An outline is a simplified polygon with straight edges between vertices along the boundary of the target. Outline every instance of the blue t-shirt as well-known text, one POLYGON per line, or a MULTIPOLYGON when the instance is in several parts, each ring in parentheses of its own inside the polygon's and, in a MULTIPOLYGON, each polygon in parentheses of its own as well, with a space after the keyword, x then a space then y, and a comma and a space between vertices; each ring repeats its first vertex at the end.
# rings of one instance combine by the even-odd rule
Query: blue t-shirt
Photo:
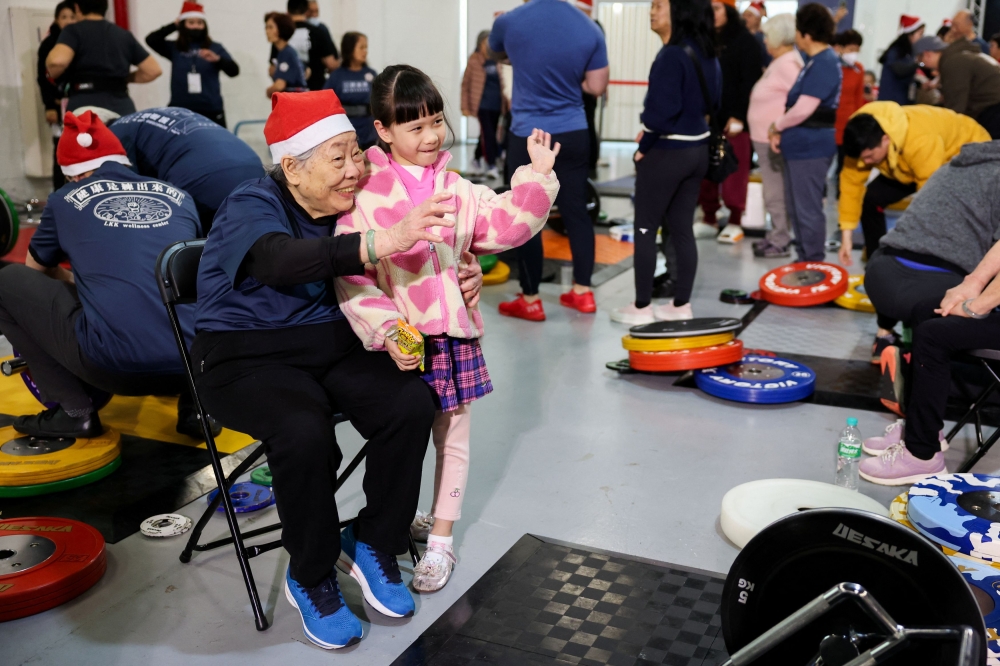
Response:
POLYGON ((292 45, 288 45, 278 53, 271 63, 276 65, 272 81, 282 80, 286 82, 286 92, 300 92, 308 90, 304 67, 298 54, 292 45))
POLYGON ((215 218, 199 268, 196 331, 278 329, 323 323, 343 318, 331 284, 327 281, 280 287, 266 286, 250 276, 241 275, 240 268, 248 252, 257 240, 268 233, 280 233, 307 239, 334 235, 335 218, 330 217, 314 220, 272 179, 268 177, 243 184, 224 201, 215 218))
POLYGON ((554 134, 587 129, 581 86, 587 72, 608 67, 607 50, 603 34, 598 26, 577 8, 562 0, 531 0, 525 4, 496 18, 490 35, 489 46, 495 52, 503 52, 508 55, 514 70, 511 131, 518 137, 528 137, 535 127, 554 134))
POLYGON ((372 82, 377 75, 376 71, 369 67, 364 67, 358 71, 352 71, 343 66, 331 72, 324 87, 328 89, 332 89, 345 107, 368 107, 368 113, 360 115, 353 109, 347 108, 349 118, 358 135, 358 142, 361 147, 368 147, 373 145, 377 142, 377 137, 374 127, 374 120, 370 113, 370 109, 372 82))
POLYGON ((501 88, 498 70, 496 61, 487 59, 483 65, 486 76, 484 87, 479 106, 479 110, 493 111, 497 112, 501 111, 501 88))
MULTIPOLYGON (((76 323, 76 334, 86 358, 107 369, 123 373, 180 374, 184 372, 173 333, 157 287, 154 271, 159 252, 174 242, 193 239, 201 234, 200 222, 191 196, 167 183, 139 176, 121 164, 106 162, 90 178, 67 184, 50 196, 28 250, 40 264, 51 268, 69 259, 83 310, 76 323)), ((179 306, 178 315, 189 343, 193 337, 194 306, 179 306)))
MULTIPOLYGON (((200 47, 195 45, 186 51, 180 50, 175 41, 169 41, 170 59, 172 64, 170 105, 209 113, 222 111, 224 107, 220 85, 220 67, 218 62, 214 63, 208 61, 198 55, 200 47), (199 74, 201 83, 201 93, 189 92, 188 75, 193 72, 199 74)), ((221 44, 212 42, 208 48, 225 60, 232 60, 232 58, 221 44)))
POLYGON ((130 160, 140 174, 164 180, 189 193, 199 205, 212 210, 217 209, 224 199, 243 181, 263 177, 263 166, 259 157, 246 143, 218 124, 190 110, 173 107, 160 107, 124 116, 113 123, 110 128, 123 144, 130 160))
MULTIPOLYGON (((838 54, 831 48, 827 48, 811 58, 805 54, 801 54, 805 64, 787 97, 786 108, 792 108, 802 94, 821 99, 820 107, 836 110, 839 105, 842 79, 842 71, 838 54)), ((835 128, 813 128, 797 126, 783 130, 781 140, 781 150, 786 160, 798 160, 831 157, 837 153, 835 128)))

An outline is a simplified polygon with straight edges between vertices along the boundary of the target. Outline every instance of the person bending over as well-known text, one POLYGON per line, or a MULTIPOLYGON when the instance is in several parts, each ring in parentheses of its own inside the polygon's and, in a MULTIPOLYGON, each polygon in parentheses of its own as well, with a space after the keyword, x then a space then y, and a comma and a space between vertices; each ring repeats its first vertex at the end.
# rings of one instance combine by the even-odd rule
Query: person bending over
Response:
POLYGON ((927 68, 937 71, 940 81, 941 106, 973 118, 989 132, 993 139, 1000 139, 1000 67, 996 61, 982 53, 975 43, 962 39, 957 40, 949 45, 934 35, 918 40, 914 45, 914 51, 918 58, 927 68))
MULTIPOLYGON (((307 639, 328 650, 360 641, 362 625, 345 604, 334 569, 335 563, 359 580, 366 600, 378 612, 396 618, 413 615, 415 605, 400 576, 395 554, 406 551, 408 528, 416 512, 423 460, 436 410, 430 389, 417 374, 400 371, 389 355, 368 353, 337 305, 332 279, 365 273, 365 262, 408 251, 419 242, 441 243, 432 226, 451 234, 453 208, 431 199, 416 207, 399 222, 363 237, 357 233, 334 236, 338 215, 351 210, 365 163, 352 126, 333 90, 296 93, 276 93, 264 132, 275 164, 267 177, 240 185, 223 203, 205 247, 198 274, 197 332, 192 351, 197 386, 205 408, 221 422, 264 442, 283 528, 282 543, 291 558, 285 580, 285 595, 301 615, 307 639), (331 417, 342 411, 368 443, 363 487, 368 503, 341 535, 335 494, 337 473, 342 459, 331 417)), ((474 305, 481 282, 481 269, 473 274, 469 298, 474 305)))
MULTIPOLYGON (((186 385, 173 334, 156 285, 154 270, 157 256, 168 244, 197 237, 201 231, 192 196, 168 183, 134 174, 120 142, 90 110, 77 117, 68 111, 58 148, 59 164, 70 182, 50 196, 39 226, 30 243, 26 265, 12 265, 0 271, 0 330, 28 363, 43 400, 59 404, 36 415, 18 417, 13 424, 17 431, 35 437, 94 437, 104 430, 90 400, 88 386, 120 395, 180 395, 177 431, 201 439, 202 431, 186 385), (68 260, 73 273, 59 265, 68 260)), ((177 312, 188 339, 193 336, 193 308, 184 305, 177 312)))

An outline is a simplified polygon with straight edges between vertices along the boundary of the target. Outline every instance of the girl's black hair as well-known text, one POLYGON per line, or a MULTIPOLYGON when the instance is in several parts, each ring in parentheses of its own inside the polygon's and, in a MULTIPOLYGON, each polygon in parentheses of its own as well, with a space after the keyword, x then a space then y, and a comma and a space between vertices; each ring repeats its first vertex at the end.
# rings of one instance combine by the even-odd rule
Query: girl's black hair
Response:
MULTIPOLYGON (((718 43, 722 46, 732 44, 740 34, 742 32, 747 31, 744 21, 736 8, 727 4, 725 10, 727 20, 726 24, 718 30, 718 43)), ((713 26, 714 24, 714 15, 713 17, 713 26)))
MULTIPOLYGON (((358 32, 351 31, 344 34, 342 38, 341 47, 341 55, 343 59, 342 66, 349 68, 353 63, 353 55, 358 42, 363 38, 367 39, 365 34, 358 32)), ((362 62, 361 67, 367 67, 367 62, 362 62)))
POLYGON ((891 51, 897 51, 897 57, 905 57, 913 55, 912 44, 909 34, 902 34, 890 45, 879 59, 879 63, 884 65, 891 51))
MULTIPOLYGON (((386 68, 376 76, 372 83, 371 100, 372 117, 387 128, 393 125, 407 123, 444 112, 444 103, 443 98, 431 79, 423 72, 409 65, 394 65, 386 68)), ((378 142, 379 147, 388 152, 389 148, 380 138, 378 142)), ((454 138, 454 132, 445 115, 445 123, 454 138)))
POLYGON ((691 41, 698 46, 705 58, 713 58, 717 54, 714 24, 714 14, 710 0, 672 0, 670 5, 672 29, 669 45, 674 46, 682 46, 685 41, 691 41))

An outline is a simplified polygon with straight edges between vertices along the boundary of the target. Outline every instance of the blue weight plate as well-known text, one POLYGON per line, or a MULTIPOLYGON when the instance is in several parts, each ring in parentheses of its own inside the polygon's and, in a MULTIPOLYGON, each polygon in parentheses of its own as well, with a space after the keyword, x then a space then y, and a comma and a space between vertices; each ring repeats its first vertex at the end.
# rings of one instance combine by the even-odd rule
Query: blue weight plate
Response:
POLYGON ((742 324, 741 320, 728 317, 715 317, 676 321, 662 321, 630 328, 630 334, 636 338, 670 338, 700 336, 709 335, 737 330, 742 324))
POLYGON ((816 375, 810 368, 787 359, 746 354, 741 362, 722 367, 705 369, 695 372, 695 380, 698 387, 710 395, 724 399, 747 403, 775 404, 791 402, 807 398, 814 392, 816 375))
POLYGON ((1000 478, 977 474, 943 474, 929 477, 913 485, 909 490, 907 511, 909 520, 919 532, 933 541, 952 549, 983 560, 1000 562, 1000 478))
POLYGON ((984 609, 984 622, 988 630, 997 628, 1000 624, 1000 569, 986 562, 962 555, 950 555, 950 559, 956 565, 968 584, 979 599, 980 608, 984 609), (978 595, 977 591, 983 593, 978 595))
MULTIPOLYGON (((275 504, 275 497, 272 488, 248 482, 241 482, 233 485, 230 489, 230 496, 236 513, 240 513, 256 511, 275 504)), ((208 501, 210 502, 219 494, 217 489, 208 494, 208 501)), ((217 511, 224 511, 224 507, 220 504, 217 511)))

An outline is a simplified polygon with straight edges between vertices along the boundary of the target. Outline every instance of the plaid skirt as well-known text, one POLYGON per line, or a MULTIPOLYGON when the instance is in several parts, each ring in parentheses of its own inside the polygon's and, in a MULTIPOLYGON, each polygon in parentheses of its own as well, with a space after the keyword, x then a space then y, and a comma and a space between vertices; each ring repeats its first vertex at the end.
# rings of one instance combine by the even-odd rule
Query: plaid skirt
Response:
POLYGON ((425 337, 425 371, 421 376, 434 392, 437 406, 441 411, 453 411, 461 405, 470 403, 492 392, 493 389, 478 339, 461 339, 440 335, 425 337))

